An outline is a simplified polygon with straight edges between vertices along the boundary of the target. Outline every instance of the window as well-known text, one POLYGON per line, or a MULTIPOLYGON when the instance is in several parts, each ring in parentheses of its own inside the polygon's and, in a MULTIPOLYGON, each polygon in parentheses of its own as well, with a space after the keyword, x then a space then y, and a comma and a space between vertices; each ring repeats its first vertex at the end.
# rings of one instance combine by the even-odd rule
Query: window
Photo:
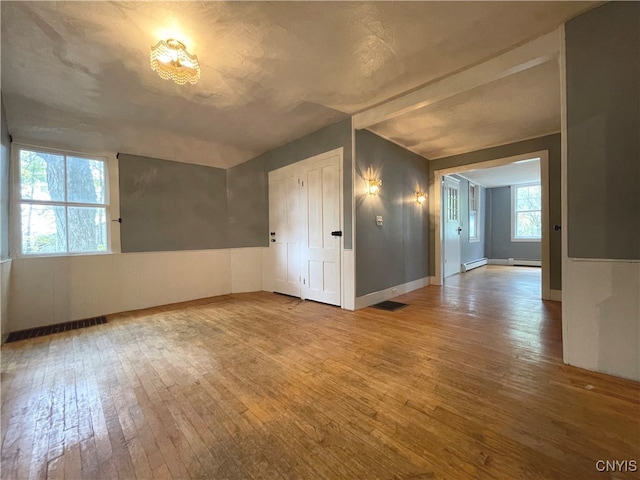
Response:
POLYGON ((479 232, 480 190, 480 188, 472 183, 469 183, 469 242, 478 242, 480 233, 479 232))
POLYGON ((512 186, 512 241, 539 241, 541 237, 542 222, 541 211, 541 188, 540 184, 512 186))
POLYGON ((19 197, 20 248, 23 255, 40 255, 106 252, 108 248, 107 226, 106 161, 101 158, 92 158, 57 152, 18 147, 19 197))

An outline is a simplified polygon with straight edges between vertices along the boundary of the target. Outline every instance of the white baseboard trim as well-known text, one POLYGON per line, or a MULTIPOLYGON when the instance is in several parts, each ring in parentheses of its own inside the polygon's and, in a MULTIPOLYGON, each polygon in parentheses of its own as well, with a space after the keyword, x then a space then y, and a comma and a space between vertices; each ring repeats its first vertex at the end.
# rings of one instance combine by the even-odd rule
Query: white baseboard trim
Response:
POLYGON ((508 259, 488 259, 488 262, 486 262, 490 265, 501 265, 505 266, 509 265, 509 263, 508 259))
POLYGON ((549 292, 549 300, 561 302, 562 300, 562 290, 557 290, 551 289, 549 292))
POLYGON ((437 284, 435 276, 431 276, 429 277, 428 278, 428 284, 431 285, 435 285, 437 284))
POLYGON ((360 297, 356 297, 355 302, 355 306, 356 310, 384 301, 397 296, 429 285, 430 281, 430 277, 425 277, 420 279, 385 289, 380 291, 370 293, 360 297))

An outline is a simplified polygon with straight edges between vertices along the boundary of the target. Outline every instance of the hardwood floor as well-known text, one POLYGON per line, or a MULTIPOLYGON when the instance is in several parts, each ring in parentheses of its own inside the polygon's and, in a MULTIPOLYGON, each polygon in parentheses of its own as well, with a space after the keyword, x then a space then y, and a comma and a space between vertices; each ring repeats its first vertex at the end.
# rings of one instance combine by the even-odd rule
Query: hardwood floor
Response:
POLYGON ((264 292, 232 295, 108 317, 109 324, 3 345, 2 355, 2 478, 122 478, 222 478, 495 479, 638 479, 638 472, 601 473, 596 470, 597 460, 640 460, 640 384, 562 365, 560 303, 539 301, 539 269, 484 267, 449 280, 444 288, 432 286, 398 297, 410 306, 392 313, 369 308, 354 312, 264 292))

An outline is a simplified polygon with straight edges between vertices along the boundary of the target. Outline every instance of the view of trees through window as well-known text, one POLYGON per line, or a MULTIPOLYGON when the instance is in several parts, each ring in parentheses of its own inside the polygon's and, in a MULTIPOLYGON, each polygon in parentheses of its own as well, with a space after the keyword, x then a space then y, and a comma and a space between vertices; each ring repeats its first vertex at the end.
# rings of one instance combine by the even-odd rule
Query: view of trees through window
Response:
POLYGON ((20 149, 20 209, 22 254, 41 254, 74 253, 107 251, 107 244, 105 178, 105 164, 103 160, 77 157, 58 153, 52 153, 20 149))
POLYGON ((514 228, 515 238, 532 239, 539 239, 541 236, 542 223, 541 210, 542 206, 541 185, 534 185, 516 186, 514 198, 514 228))

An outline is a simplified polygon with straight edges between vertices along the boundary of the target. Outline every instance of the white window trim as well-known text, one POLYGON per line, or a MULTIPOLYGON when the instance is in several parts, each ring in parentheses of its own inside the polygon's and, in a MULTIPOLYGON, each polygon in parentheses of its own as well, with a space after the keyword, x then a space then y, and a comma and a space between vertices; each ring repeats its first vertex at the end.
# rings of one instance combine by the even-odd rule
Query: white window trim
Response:
POLYGON ((111 169, 113 162, 109 155, 77 151, 69 149, 53 148, 43 146, 33 143, 14 141, 11 145, 11 174, 10 197, 11 201, 10 210, 10 257, 15 258, 36 258, 107 255, 113 253, 112 246, 113 242, 112 215, 112 207, 111 202, 112 194, 111 183, 111 169), (60 206, 89 206, 105 208, 106 233, 107 245, 105 251, 78 252, 64 252, 40 254, 23 254, 22 249, 22 234, 20 208, 21 203, 27 203, 60 206), (44 201, 38 201, 22 200, 21 195, 20 160, 20 150, 30 150, 102 161, 105 165, 104 192, 106 204, 89 204, 74 202, 44 201))
POLYGON ((536 242, 541 242, 543 236, 535 237, 515 237, 516 210, 516 191, 518 187, 541 186, 541 182, 532 182, 534 183, 519 184, 510 186, 511 200, 511 242, 527 242, 531 243, 536 242))
POLYGON ((481 223, 480 221, 481 203, 480 186, 474 183, 469 182, 468 195, 468 213, 469 231, 470 233, 471 221, 470 217, 471 209, 471 188, 473 185, 475 194, 476 230, 476 236, 474 237, 469 236, 469 243, 479 243, 481 239, 481 223))

